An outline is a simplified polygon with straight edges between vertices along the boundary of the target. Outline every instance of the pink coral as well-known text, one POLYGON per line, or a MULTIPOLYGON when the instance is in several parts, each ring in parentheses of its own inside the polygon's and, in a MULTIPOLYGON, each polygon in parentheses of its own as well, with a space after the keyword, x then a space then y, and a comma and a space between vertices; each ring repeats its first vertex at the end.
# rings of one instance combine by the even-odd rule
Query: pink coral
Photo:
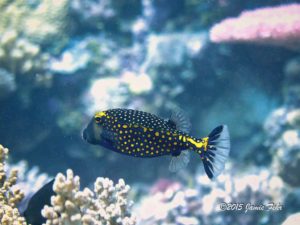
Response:
POLYGON ((210 31, 210 40, 217 43, 224 42, 245 42, 281 46, 286 47, 290 49, 300 51, 300 4, 290 4, 274 7, 269 7, 243 12, 239 17, 226 19, 212 27, 210 31))
POLYGON ((178 190, 181 188, 181 184, 175 181, 174 181, 167 179, 162 178, 155 182, 155 184, 151 187, 150 192, 151 194, 155 194, 161 192, 165 192, 167 190, 177 191, 178 190))

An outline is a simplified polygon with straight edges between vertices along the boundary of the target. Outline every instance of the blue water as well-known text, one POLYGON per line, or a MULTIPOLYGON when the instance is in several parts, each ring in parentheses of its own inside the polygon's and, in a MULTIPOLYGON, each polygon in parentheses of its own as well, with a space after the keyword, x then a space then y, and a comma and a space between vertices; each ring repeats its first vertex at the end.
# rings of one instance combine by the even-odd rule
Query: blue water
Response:
MULTIPOLYGON (((169 157, 146 159, 130 157, 118 154, 103 147, 90 145, 82 139, 82 132, 95 112, 115 108, 131 108, 153 113, 167 119, 174 107, 179 107, 185 111, 192 123, 191 135, 201 138, 207 135, 212 129, 221 124, 227 124, 231 135, 231 152, 228 161, 230 168, 223 173, 234 174, 231 180, 266 170, 282 180, 284 188, 291 185, 293 194, 300 187, 299 176, 292 181, 284 175, 289 173, 296 178, 295 168, 291 169, 287 165, 294 162, 296 168, 300 168, 300 164, 293 156, 283 165, 279 159, 279 171, 274 169, 275 158, 282 156, 278 153, 282 148, 285 155, 292 149, 299 149, 299 136, 294 141, 292 147, 284 142, 290 138, 286 131, 299 132, 299 118, 292 120, 290 112, 299 109, 298 97, 300 68, 299 51, 281 46, 251 43, 213 43, 209 37, 210 27, 226 18, 238 16, 242 11, 289 4, 297 1, 194 0, 142 0, 120 1, 107 0, 67 1, 57 12, 56 18, 51 18, 52 7, 38 16, 38 6, 48 1, 25 1, 16 7, 15 12, 8 12, 8 6, 16 5, 16 0, 0 7, 0 11, 8 22, 0 22, 0 143, 10 149, 10 165, 25 159, 29 168, 37 166, 41 172, 53 176, 71 167, 81 178, 82 186, 90 185, 97 177, 108 177, 115 181, 122 178, 130 185, 138 190, 134 200, 138 205, 142 196, 146 195, 159 179, 168 179, 181 183, 183 188, 195 188, 197 176, 204 175, 202 163, 197 154, 191 154, 191 163, 179 173, 169 173, 169 157), (274 137, 272 131, 265 123, 272 113, 279 108, 286 109, 281 122, 276 118, 270 122, 280 128, 274 137), (17 10, 27 9, 21 17, 17 18, 17 10), (40 24, 40 29, 35 28, 35 21, 40 24), (52 26, 53 32, 45 27, 52 26)), ((266 218, 240 223, 238 215, 231 211, 230 221, 236 224, 280 224, 289 215, 300 210, 292 205, 284 205, 284 210, 276 212, 263 212, 266 218)), ((203 214, 196 217, 205 224, 210 224, 210 220, 202 221, 203 214)), ((260 213, 256 211, 246 217, 254 218, 260 213)), ((227 223, 225 214, 216 214, 227 223)), ((258 200, 265 200, 267 193, 258 200)), ((231 201, 243 201, 242 197, 231 201)))

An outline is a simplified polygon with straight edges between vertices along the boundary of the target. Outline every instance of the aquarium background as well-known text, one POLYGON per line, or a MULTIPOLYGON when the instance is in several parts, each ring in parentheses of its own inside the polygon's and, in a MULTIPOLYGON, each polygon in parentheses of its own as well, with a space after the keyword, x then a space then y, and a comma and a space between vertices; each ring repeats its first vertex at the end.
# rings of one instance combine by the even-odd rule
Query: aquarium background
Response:
POLYGON ((10 149, 8 168, 17 168, 19 172, 19 186, 29 197, 58 172, 65 173, 69 167, 79 176, 82 187, 90 187, 97 177, 107 177, 116 183, 121 177, 131 188, 127 197, 134 202, 129 211, 136 216, 136 224, 284 224, 298 224, 300 207, 300 133, 300 5, 297 1, 271 0, 121 0, 12 0, 0 0, 0 143, 10 149), (81 139, 82 131, 96 111, 114 108, 131 108, 153 113, 167 119, 175 107, 183 109, 190 118, 192 125, 191 135, 198 137, 206 136, 212 129, 221 124, 227 124, 230 131, 232 148, 225 170, 214 182, 206 177, 201 160, 197 154, 192 154, 189 166, 177 173, 168 172, 170 157, 143 159, 121 155, 99 146, 92 146, 81 139), (222 210, 219 205, 224 202, 263 205, 273 202, 277 206, 269 210, 222 210), (296 217, 284 222, 292 213, 296 217), (236 18, 230 22, 223 21, 229 18, 236 18), (251 15, 247 17, 242 12, 247 12, 251 15))

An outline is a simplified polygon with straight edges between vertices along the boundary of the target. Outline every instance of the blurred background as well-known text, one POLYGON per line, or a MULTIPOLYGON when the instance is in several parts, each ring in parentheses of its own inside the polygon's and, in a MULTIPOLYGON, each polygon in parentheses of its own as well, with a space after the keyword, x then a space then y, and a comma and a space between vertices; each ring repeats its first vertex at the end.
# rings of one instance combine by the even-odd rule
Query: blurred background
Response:
POLYGON ((141 224, 281 224, 290 215, 300 211, 300 140, 299 136, 300 120, 300 5, 297 1, 279 0, 122 0, 11 0, 0 0, 0 143, 10 149, 10 166, 19 168, 23 182, 29 192, 41 186, 47 178, 70 167, 80 176, 83 185, 88 185, 99 176, 115 180, 122 178, 132 187, 131 196, 135 203, 133 210, 141 224), (232 147, 229 160, 224 173, 215 181, 209 181, 204 172, 199 155, 193 154, 187 168, 175 174, 168 171, 170 157, 142 159, 120 155, 99 146, 92 146, 82 140, 81 133, 95 112, 118 107, 137 109, 168 118, 173 107, 180 107, 189 116, 192 124, 191 136, 203 137, 219 124, 227 124, 230 130, 232 147), (234 203, 239 202, 256 204, 281 203, 282 209, 244 212, 234 211, 222 211, 218 205, 222 202, 234 203))

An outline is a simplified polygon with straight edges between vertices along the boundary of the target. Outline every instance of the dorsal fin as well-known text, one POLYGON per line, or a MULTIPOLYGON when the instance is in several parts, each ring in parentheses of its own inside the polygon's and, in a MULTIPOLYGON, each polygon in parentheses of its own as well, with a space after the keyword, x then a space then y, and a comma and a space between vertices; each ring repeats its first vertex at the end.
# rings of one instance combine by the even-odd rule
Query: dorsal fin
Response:
POLYGON ((172 125, 173 126, 178 130, 183 131, 181 132, 189 133, 191 128, 191 124, 189 119, 185 112, 181 109, 178 107, 177 107, 173 109, 172 112, 171 116, 168 122, 173 129, 172 125))
POLYGON ((168 126, 172 128, 173 129, 177 129, 175 122, 170 119, 169 119, 165 122, 167 122, 168 126))

